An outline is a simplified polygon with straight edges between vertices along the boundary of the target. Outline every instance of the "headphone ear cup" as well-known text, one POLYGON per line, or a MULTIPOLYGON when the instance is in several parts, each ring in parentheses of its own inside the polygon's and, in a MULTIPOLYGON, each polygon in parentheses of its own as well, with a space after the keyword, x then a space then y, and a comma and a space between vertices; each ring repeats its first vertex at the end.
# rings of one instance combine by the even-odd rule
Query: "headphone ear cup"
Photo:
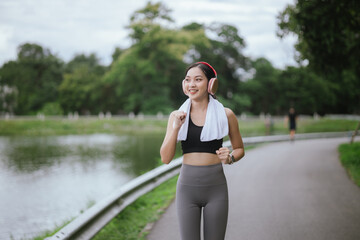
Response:
POLYGON ((210 80, 208 86, 208 93, 213 94, 211 95, 215 95, 216 92, 218 88, 218 82, 217 78, 213 78, 211 79, 210 80))
POLYGON ((188 95, 185 88, 185 78, 182 82, 182 88, 185 95, 188 95))

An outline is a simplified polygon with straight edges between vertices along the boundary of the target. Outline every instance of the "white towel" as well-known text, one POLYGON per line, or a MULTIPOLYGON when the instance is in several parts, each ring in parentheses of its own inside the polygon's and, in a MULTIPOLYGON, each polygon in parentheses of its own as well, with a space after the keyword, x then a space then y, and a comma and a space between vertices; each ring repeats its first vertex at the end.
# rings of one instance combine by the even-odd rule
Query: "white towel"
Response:
MULTIPOLYGON (((215 140, 220 139, 228 135, 229 130, 228 125, 228 121, 224 107, 219 101, 210 96, 209 98, 209 102, 206 115, 205 123, 202 130, 200 138, 202 142, 215 140)), ((181 106, 181 107, 178 109, 187 113, 186 118, 184 123, 181 127, 178 134, 177 141, 185 141, 187 137, 188 128, 190 111, 191 104, 191 100, 187 99, 181 106)))

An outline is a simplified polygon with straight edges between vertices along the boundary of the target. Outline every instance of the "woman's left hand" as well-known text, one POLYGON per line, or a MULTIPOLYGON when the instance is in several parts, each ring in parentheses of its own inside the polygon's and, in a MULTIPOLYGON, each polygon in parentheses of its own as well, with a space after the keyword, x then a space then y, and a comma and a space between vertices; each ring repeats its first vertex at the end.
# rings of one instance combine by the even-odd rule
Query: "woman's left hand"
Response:
POLYGON ((230 162, 229 156, 230 152, 229 148, 225 147, 224 147, 220 148, 220 149, 216 151, 216 153, 218 157, 221 161, 221 162, 225 164, 229 164, 230 162))

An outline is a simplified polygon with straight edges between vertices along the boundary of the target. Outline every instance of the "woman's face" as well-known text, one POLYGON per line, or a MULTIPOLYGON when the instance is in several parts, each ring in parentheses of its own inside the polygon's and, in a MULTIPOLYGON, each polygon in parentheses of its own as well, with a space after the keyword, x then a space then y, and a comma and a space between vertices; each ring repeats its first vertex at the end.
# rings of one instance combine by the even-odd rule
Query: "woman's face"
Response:
POLYGON ((187 73, 185 78, 185 82, 184 86, 185 90, 188 94, 189 98, 193 99, 197 99, 208 95, 207 88, 208 84, 208 80, 205 75, 200 68, 196 67, 192 67, 194 68, 189 69, 187 73))

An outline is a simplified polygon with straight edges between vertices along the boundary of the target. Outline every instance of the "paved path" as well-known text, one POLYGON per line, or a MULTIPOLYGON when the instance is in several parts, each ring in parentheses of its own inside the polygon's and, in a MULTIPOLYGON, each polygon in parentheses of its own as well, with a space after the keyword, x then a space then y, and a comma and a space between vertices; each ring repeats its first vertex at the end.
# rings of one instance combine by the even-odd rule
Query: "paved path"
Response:
MULTIPOLYGON (((224 167, 229 189, 230 208, 226 240, 284 240, 353 240, 360 239, 360 189, 349 178, 338 159, 337 147, 340 143, 348 142, 348 138, 334 139, 308 140, 267 144, 246 152, 246 157, 236 164, 224 167)), ((156 223, 148 237, 149 240, 180 240, 175 206, 174 201, 160 220, 156 223)))

